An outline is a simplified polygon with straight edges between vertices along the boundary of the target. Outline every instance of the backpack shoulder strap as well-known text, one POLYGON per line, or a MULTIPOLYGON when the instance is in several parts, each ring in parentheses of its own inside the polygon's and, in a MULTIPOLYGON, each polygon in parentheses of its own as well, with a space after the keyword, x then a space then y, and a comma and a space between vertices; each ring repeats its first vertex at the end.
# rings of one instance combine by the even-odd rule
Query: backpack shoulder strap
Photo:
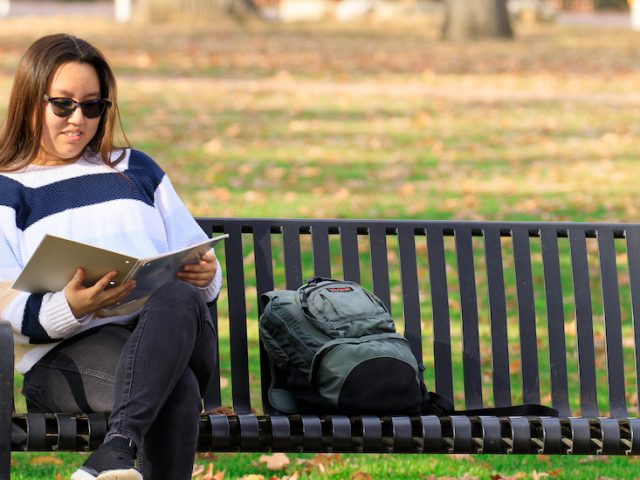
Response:
POLYGON ((459 414, 463 415, 476 416, 488 415, 497 416, 534 416, 557 417, 559 416, 559 412, 555 409, 548 406, 537 404, 522 404, 520 405, 516 405, 500 407, 493 407, 455 411, 450 414, 454 415, 459 414))
POLYGON ((445 416, 459 415, 472 416, 534 416, 559 417, 559 412, 555 409, 548 406, 537 404, 527 404, 498 407, 490 407, 474 409, 456 410, 450 400, 445 397, 434 392, 425 392, 424 396, 422 414, 445 416))

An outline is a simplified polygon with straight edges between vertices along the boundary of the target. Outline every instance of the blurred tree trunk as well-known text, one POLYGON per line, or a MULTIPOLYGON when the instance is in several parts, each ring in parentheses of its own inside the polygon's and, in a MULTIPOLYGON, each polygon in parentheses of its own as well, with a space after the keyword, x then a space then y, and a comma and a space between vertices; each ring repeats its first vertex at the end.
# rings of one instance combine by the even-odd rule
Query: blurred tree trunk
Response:
POLYGON ((482 38, 513 38, 513 33, 507 8, 507 0, 445 0, 446 10, 443 32, 443 38, 447 40, 462 40, 482 38))
POLYGON ((225 16, 230 16, 241 20, 253 15, 257 14, 257 8, 252 0, 136 0, 135 19, 144 22, 166 22, 178 18, 186 19, 191 18, 204 19, 225 16))

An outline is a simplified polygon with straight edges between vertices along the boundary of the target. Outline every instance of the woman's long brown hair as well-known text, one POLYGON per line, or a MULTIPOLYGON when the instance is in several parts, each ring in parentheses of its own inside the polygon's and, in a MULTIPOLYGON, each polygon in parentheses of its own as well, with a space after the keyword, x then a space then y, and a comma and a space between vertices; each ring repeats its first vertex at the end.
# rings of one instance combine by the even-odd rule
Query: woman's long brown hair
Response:
POLYGON ((45 104, 43 97, 47 93, 53 77, 61 65, 71 62, 85 63, 93 66, 98 76, 102 98, 109 98, 113 105, 103 115, 96 133, 87 146, 98 154, 105 164, 112 166, 120 160, 124 154, 112 161, 111 154, 114 149, 114 131, 120 127, 117 103, 117 87, 115 77, 105 57, 101 52, 86 41, 67 34, 55 34, 42 37, 34 42, 27 50, 20 61, 15 76, 8 107, 7 117, 0 135, 0 171, 14 171, 25 167, 34 161, 39 150, 45 104))

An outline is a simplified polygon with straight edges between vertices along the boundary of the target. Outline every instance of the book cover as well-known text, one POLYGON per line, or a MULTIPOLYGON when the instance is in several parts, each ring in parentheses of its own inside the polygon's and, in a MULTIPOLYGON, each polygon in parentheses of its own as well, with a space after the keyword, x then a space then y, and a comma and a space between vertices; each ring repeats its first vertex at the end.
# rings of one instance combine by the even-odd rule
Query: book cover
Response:
POLYGON ((34 293, 41 293, 62 291, 80 266, 84 268, 86 273, 84 284, 89 287, 110 271, 117 271, 119 275, 113 280, 114 285, 130 279, 136 280, 136 288, 119 306, 150 295, 154 290, 165 283, 176 279, 176 274, 183 265, 190 263, 197 263, 202 255, 223 239, 228 238, 227 233, 184 248, 155 256, 140 259, 90 245, 51 235, 45 236, 13 285, 13 289, 34 293))

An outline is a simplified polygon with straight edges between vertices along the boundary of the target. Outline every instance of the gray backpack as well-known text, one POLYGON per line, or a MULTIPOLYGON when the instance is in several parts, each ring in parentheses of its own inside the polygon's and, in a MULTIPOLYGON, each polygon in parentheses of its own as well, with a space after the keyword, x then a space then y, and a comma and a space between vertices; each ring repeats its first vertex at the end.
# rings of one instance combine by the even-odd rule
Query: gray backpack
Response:
POLYGON ((262 312, 259 323, 260 337, 270 361, 272 380, 269 390, 269 401, 274 408, 283 413, 299 413, 416 414, 421 412, 425 392, 421 377, 421 370, 405 338, 396 333, 394 322, 381 300, 355 282, 317 278, 308 281, 296 291, 289 290, 271 291, 261 297, 262 312))

